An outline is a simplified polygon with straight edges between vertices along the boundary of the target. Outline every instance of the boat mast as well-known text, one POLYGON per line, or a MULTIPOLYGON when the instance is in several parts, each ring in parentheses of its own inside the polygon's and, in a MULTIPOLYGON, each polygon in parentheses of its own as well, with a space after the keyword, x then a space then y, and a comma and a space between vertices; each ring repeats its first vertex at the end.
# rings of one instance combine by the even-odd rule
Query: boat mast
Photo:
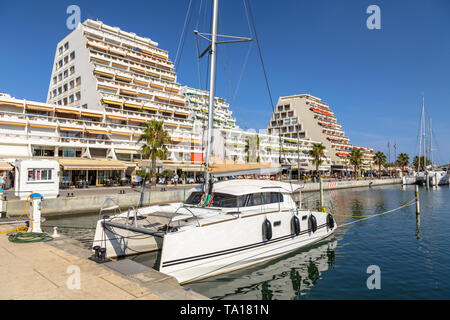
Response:
POLYGON ((424 113, 424 95, 422 98, 422 105, 421 122, 420 127, 419 146, 418 165, 417 171, 419 172, 420 170, 421 159, 422 153, 422 142, 424 142, 423 146, 424 150, 424 172, 425 170, 426 163, 425 140, 425 132, 424 128, 425 124, 424 113))
POLYGON ((207 138, 206 155, 205 160, 206 164, 205 169, 205 192, 209 194, 209 191, 211 183, 211 179, 209 171, 209 163, 211 159, 212 151, 212 136, 214 113, 214 102, 216 79, 216 72, 217 40, 218 13, 219 0, 213 0, 213 7, 212 28, 211 33, 210 64, 209 99, 208 123, 207 138))
POLYGON ((432 150, 432 120, 430 117, 429 131, 430 129, 430 141, 429 154, 431 166, 431 170, 433 169, 433 165, 432 150))

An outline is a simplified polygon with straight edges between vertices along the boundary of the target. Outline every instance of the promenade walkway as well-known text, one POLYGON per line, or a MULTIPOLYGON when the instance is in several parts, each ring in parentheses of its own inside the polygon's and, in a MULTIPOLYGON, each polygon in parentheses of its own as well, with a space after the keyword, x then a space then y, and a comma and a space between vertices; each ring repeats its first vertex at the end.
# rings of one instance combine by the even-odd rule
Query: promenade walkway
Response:
MULTIPOLYGON (((43 243, 11 243, 6 234, 0 234, 0 300, 97 300, 101 299, 116 300, 147 300, 174 299, 179 300, 208 299, 190 290, 186 290, 178 284, 176 280, 155 270, 148 268, 142 272, 131 275, 125 275, 105 265, 101 265, 87 259, 91 255, 90 251, 83 248, 76 240, 65 238, 43 243)), ((10 228, 12 226, 0 226, 0 231, 10 228)))

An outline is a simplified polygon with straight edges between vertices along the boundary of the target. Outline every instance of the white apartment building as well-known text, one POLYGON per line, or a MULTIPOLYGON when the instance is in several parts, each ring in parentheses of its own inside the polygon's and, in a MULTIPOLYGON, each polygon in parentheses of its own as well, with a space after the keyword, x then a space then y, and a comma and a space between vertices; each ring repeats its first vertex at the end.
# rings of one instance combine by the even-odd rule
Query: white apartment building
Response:
MULTIPOLYGON (((183 86, 176 82, 177 77, 167 52, 159 48, 156 42, 94 20, 87 20, 57 44, 46 103, 14 98, 6 94, 0 95, 0 159, 4 160, 4 167, 9 169, 14 159, 29 158, 57 158, 61 166, 61 180, 85 180, 90 185, 104 185, 106 180, 122 178, 131 174, 139 163, 141 146, 136 141, 143 132, 143 124, 153 119, 163 122, 172 139, 167 159, 158 162, 161 169, 192 171, 202 171, 205 123, 208 116, 208 92, 183 86)), ((217 96, 215 103, 214 125, 225 142, 217 146, 215 153, 225 160, 236 162, 281 162, 306 167, 311 166, 307 151, 313 142, 308 139, 293 140, 286 137, 280 145, 278 136, 265 133, 245 132, 237 127, 228 103, 217 96)))
POLYGON ((348 158, 352 149, 360 149, 363 153, 363 161, 365 169, 369 169, 373 156, 373 149, 353 146, 350 142, 349 138, 345 136, 345 132, 328 104, 322 101, 321 99, 308 94, 301 94, 292 96, 280 97, 275 111, 272 116, 268 126, 268 133, 282 136, 288 139, 309 139, 321 142, 329 152, 328 155, 331 160, 331 169, 345 169, 349 164, 348 158))

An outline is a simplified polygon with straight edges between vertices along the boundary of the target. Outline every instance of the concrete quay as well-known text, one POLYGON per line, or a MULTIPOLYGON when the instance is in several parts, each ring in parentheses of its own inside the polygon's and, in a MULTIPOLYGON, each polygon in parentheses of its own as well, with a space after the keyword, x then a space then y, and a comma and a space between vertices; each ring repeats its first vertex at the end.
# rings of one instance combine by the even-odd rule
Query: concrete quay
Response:
MULTIPOLYGON (((83 248, 78 241, 65 237, 56 238, 52 241, 33 243, 11 243, 6 234, 0 234, 0 300, 7 300, 204 300, 208 298, 180 286, 176 279, 130 260, 113 261, 105 264, 98 264, 88 259, 92 251, 83 248)), ((0 226, 0 231, 14 228, 15 226, 0 226)))
MULTIPOLYGON (((130 206, 148 205, 160 204, 174 202, 181 202, 187 197, 189 189, 195 186, 192 185, 177 187, 167 187, 164 189, 151 190, 147 189, 142 193, 140 188, 130 189, 132 188, 98 189, 85 189, 69 191, 61 190, 61 197, 54 199, 46 199, 42 204, 42 216, 77 214, 88 213, 98 213, 106 198, 113 198, 118 200, 121 210, 125 210, 130 206), (66 194, 73 192, 75 197, 67 197, 66 194), (119 190, 124 190, 125 194, 119 194, 119 190)), ((343 189, 396 184, 402 184, 401 178, 387 178, 385 179, 378 179, 340 180, 323 181, 323 191, 343 189)), ((12 217, 21 215, 25 207, 25 200, 9 200, 4 202, 4 207, 8 217, 12 217)), ((319 182, 300 182, 303 187, 302 192, 312 192, 321 190, 319 182)), ((297 180, 291 180, 291 182, 297 184, 297 180)))
MULTIPOLYGON (((341 189, 356 188, 378 186, 385 185, 402 184, 402 178, 394 178, 374 179, 364 178, 366 179, 350 180, 337 180, 323 181, 323 189, 324 191, 341 189)), ((316 182, 312 183, 299 183, 304 186, 301 192, 314 192, 320 190, 320 183, 316 182)), ((292 181, 292 183, 297 183, 296 181, 292 181)))

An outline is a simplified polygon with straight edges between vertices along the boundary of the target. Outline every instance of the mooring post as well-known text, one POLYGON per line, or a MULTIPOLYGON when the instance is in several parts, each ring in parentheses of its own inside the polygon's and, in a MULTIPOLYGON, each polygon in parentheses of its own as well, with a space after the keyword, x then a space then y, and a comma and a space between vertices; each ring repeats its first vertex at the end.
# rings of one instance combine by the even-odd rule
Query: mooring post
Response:
POLYGON ((419 187, 416 183, 415 188, 415 192, 416 208, 416 217, 420 217, 420 204, 419 191, 419 187))
POLYGON ((42 233, 41 226, 41 209, 43 197, 39 194, 36 193, 31 196, 32 204, 32 216, 31 214, 32 225, 30 225, 28 232, 38 233, 42 233))
POLYGON ((324 204, 323 187, 322 177, 319 177, 320 194, 320 210, 323 212, 325 212, 324 204))
POLYGON ((429 176, 428 171, 425 176, 426 180, 425 182, 426 186, 427 191, 429 188, 430 183, 429 180, 429 176))
POLYGON ((6 218, 6 209, 4 208, 3 195, 3 190, 0 186, 0 219, 5 218, 6 218))

